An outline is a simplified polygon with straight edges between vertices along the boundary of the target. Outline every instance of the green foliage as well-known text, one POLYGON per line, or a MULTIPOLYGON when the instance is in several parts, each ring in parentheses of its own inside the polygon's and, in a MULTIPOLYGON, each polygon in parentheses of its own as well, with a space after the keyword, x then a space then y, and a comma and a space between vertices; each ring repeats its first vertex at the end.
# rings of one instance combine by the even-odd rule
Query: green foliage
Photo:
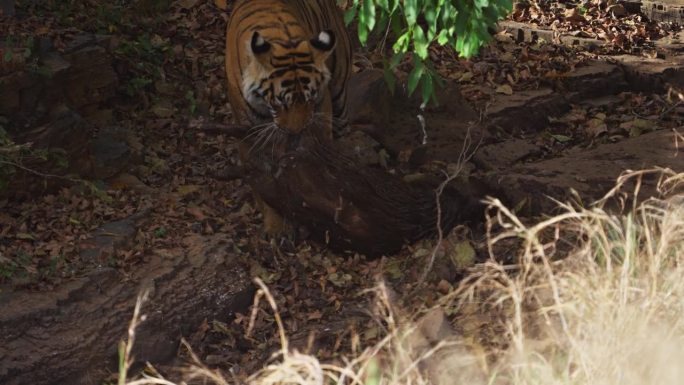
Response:
POLYGON ((1 124, 0 127, 0 192, 7 188, 12 177, 16 172, 16 168, 12 161, 20 154, 23 149, 22 146, 15 144, 9 137, 1 124))
POLYGON ((138 36, 134 39, 122 41, 115 51, 117 58, 128 64, 128 67, 133 76, 125 83, 125 91, 129 96, 136 97, 155 81, 161 77, 161 69, 163 65, 170 47, 169 43, 157 35, 151 35, 146 33, 138 36))
POLYGON ((440 80, 431 64, 428 49, 431 44, 447 45, 452 47, 463 57, 473 57, 491 37, 488 30, 492 27, 512 9, 512 0, 349 0, 350 4, 345 14, 345 22, 350 23, 355 17, 358 21, 358 35, 362 45, 367 42, 369 34, 376 32, 384 34, 390 31, 397 37, 393 47, 394 55, 386 64, 387 73, 396 67, 407 54, 411 55, 414 66, 408 78, 408 90, 410 94, 420 87, 424 103, 435 98, 435 86, 440 80))
MULTIPOLYGON (((6 189, 9 185, 10 180, 12 179, 19 169, 27 169, 24 163, 44 162, 58 169, 66 169, 68 166, 68 161, 66 151, 60 148, 43 149, 33 148, 30 143, 22 144, 16 144, 11 138, 0 122, 0 192, 6 189)), ((42 173, 34 171, 38 175, 42 173)))
POLYGON ((115 35, 118 43, 114 51, 117 59, 124 63, 130 73, 121 91, 132 97, 138 97, 160 78, 162 67, 170 47, 168 41, 155 34, 141 31, 158 31, 165 18, 166 13, 173 0, 120 0, 100 1, 66 0, 27 0, 23 5, 23 11, 29 14, 55 17, 61 27, 68 27, 99 34, 115 35))
MULTIPOLYGON (((35 54, 36 42, 33 36, 27 35, 23 33, 18 33, 5 36, 0 43, 0 71, 7 70, 26 68, 32 69, 36 64, 37 60, 37 56, 35 54)), ((0 88, 3 82, 0 79, 0 88)))
POLYGON ((154 232, 155 237, 159 238, 163 238, 167 236, 168 230, 164 227, 158 227, 154 232))
POLYGON ((188 102, 189 104, 190 115, 194 116, 196 114, 197 110, 197 100, 192 90, 188 90, 186 93, 185 98, 188 102))

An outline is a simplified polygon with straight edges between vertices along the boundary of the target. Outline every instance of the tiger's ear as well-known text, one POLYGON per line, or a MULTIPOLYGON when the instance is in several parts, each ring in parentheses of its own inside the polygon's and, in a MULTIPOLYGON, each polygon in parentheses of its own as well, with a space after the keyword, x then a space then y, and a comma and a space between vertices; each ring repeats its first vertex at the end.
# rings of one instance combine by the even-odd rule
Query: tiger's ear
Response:
POLYGON ((327 57, 331 52, 334 49, 336 41, 334 33, 330 30, 323 30, 318 35, 309 40, 312 47, 324 54, 324 57, 327 57))
POLYGON ((252 36, 250 47, 253 53, 257 56, 261 55, 269 51, 272 45, 266 41, 259 33, 255 31, 252 36))

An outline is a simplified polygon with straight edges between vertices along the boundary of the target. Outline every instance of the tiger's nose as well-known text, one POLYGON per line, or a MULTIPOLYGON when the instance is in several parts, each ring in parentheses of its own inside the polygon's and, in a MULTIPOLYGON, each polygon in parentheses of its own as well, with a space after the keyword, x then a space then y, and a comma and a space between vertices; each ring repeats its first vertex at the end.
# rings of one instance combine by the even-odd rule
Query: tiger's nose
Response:
POLYGON ((282 129, 293 135, 298 135, 305 129, 310 122, 313 115, 313 106, 309 103, 299 102, 297 103, 293 103, 289 108, 281 110, 277 115, 277 119, 276 124, 282 129))

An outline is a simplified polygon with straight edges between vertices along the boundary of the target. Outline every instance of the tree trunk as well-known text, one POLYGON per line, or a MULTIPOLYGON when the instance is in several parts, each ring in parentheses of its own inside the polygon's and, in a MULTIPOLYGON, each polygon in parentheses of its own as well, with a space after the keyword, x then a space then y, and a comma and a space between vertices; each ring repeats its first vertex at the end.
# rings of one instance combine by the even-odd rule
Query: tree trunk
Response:
MULTIPOLYGON (((110 373, 117 373, 117 344, 127 337, 127 329, 138 293, 145 288, 150 289, 150 298, 141 311, 148 316, 138 329, 133 353, 137 362, 165 363, 175 357, 180 337, 191 335, 205 320, 224 319, 238 311, 244 312, 251 302, 253 291, 248 275, 229 252, 232 240, 224 235, 191 236, 183 240, 187 254, 180 249, 156 250, 144 265, 136 266, 130 274, 125 275, 115 269, 101 268, 84 277, 65 284, 51 292, 0 293, 0 383, 5 385, 38 384, 98 384, 110 373)), ((99 254, 117 247, 122 238, 131 240, 135 233, 134 218, 105 225, 83 247, 82 258, 97 258, 99 254)))

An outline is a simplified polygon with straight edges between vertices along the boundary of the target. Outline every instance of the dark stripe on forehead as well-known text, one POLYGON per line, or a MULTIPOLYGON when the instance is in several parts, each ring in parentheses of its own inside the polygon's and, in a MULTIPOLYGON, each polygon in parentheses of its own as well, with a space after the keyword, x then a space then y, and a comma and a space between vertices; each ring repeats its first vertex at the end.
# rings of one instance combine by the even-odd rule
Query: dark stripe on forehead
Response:
POLYGON ((270 74, 268 79, 273 79, 284 75, 289 72, 293 72, 298 71, 296 72, 315 73, 320 73, 315 67, 309 66, 298 67, 296 66, 292 66, 290 67, 277 69, 270 74))
POLYGON ((277 68, 290 68, 298 66, 305 67, 311 67, 314 63, 313 61, 309 60, 301 60, 297 61, 289 60, 284 60, 279 61, 271 60, 270 63, 272 67, 277 68))
MULTIPOLYGON (((278 9, 274 9, 273 6, 263 6, 257 8, 246 11, 247 12, 240 16, 242 20, 248 19, 254 16, 255 16, 259 13, 266 12, 270 14, 272 12, 277 12, 280 10, 278 9)), ((255 4, 258 2, 254 2, 255 4)))
POLYGON ((302 52, 292 52, 290 53, 285 54, 287 55, 279 56, 274 55, 271 57, 275 60, 287 60, 293 58, 310 58, 311 54, 310 53, 302 52))
POLYGON ((294 49, 301 43, 301 39, 291 39, 285 40, 276 38, 274 39, 269 39, 269 42, 273 44, 277 44, 287 49, 294 49))

